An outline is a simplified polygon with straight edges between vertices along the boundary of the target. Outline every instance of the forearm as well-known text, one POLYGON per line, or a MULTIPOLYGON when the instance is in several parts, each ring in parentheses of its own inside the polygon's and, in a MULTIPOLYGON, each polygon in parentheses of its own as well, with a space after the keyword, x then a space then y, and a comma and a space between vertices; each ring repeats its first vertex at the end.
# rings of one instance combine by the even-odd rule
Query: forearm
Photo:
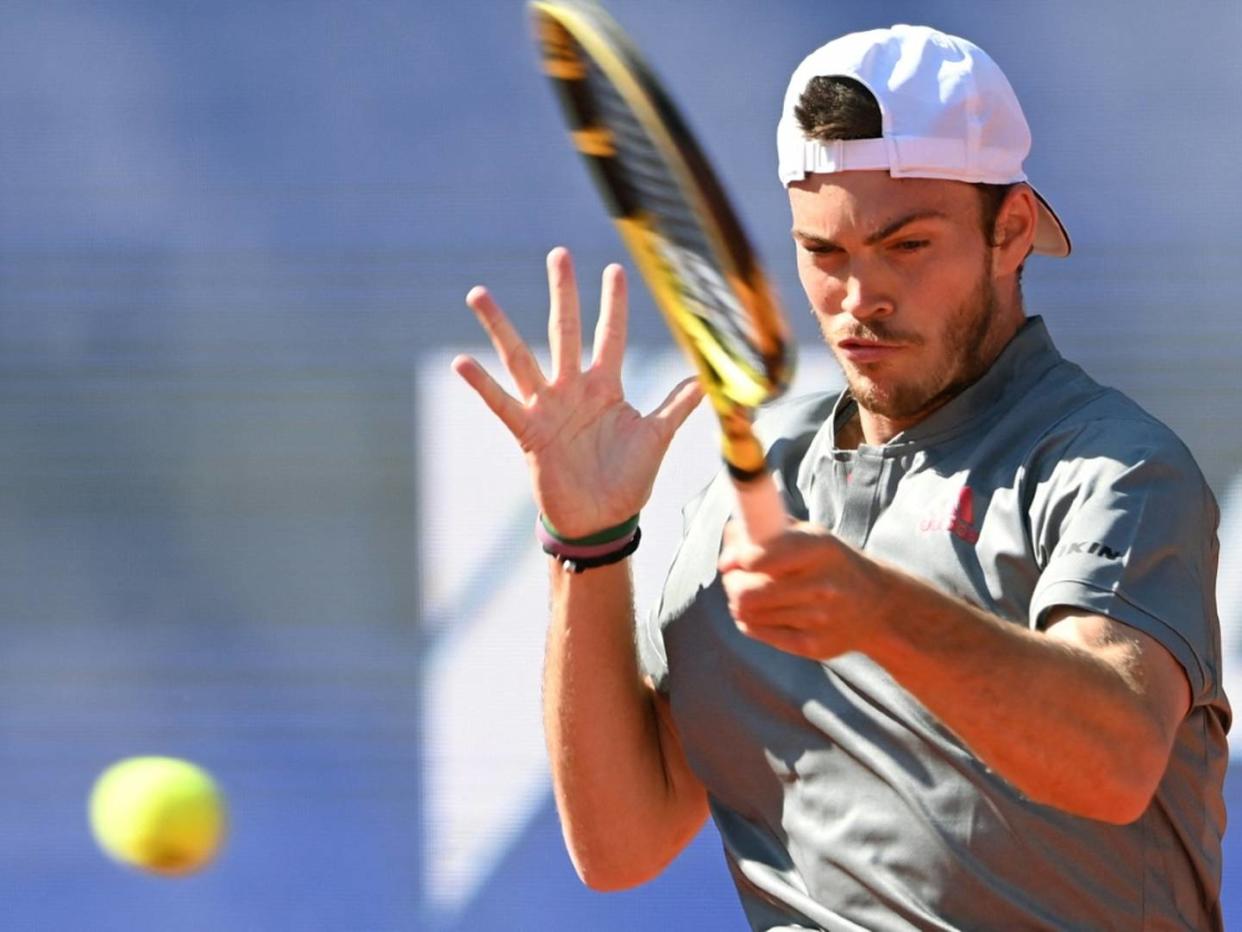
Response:
MULTIPOLYGON (((640 679, 633 640, 633 599, 627 563, 619 563, 572 576, 553 564, 553 614, 548 640, 544 695, 544 720, 557 801, 569 850, 583 879, 597 887, 629 886, 657 873, 693 835, 706 816, 705 791, 689 771, 662 700, 640 679)), ((638 513, 650 496, 659 465, 674 434, 703 397, 693 376, 676 385, 655 409, 644 416, 625 400, 621 377, 627 318, 625 274, 615 263, 604 270, 591 365, 583 368, 579 298, 568 251, 559 247, 548 253, 550 371, 545 373, 531 349, 485 288, 475 286, 466 297, 513 382, 514 393, 505 390, 474 358, 456 356, 452 366, 518 442, 527 460, 536 504, 543 516, 567 538, 585 537, 638 513)))
POLYGON ((884 633, 867 652, 959 736, 981 760, 1033 800, 1080 815, 1115 822, 1130 822, 1145 809, 1165 767, 1171 736, 1164 733, 1145 707, 1141 683, 1127 674, 1127 645, 1119 644, 1102 654, 998 619, 902 573, 891 571, 882 627, 884 633))
POLYGON ((636 885, 657 874, 696 833, 707 815, 705 790, 691 772, 669 723, 662 721, 654 691, 643 681, 638 668, 633 633, 633 591, 627 561, 574 575, 553 564, 551 572, 552 608, 544 681, 544 719, 556 799, 567 845, 580 877, 593 888, 614 889, 636 885))

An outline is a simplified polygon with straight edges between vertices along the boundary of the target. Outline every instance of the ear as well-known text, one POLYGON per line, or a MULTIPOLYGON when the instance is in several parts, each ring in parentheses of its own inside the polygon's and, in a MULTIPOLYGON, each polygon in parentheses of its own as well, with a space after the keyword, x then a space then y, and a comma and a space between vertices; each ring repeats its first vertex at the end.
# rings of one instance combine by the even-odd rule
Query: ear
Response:
POLYGON ((1038 215, 1038 206, 1031 188, 1024 183, 1013 187, 1007 194, 997 214, 992 243, 994 275, 1000 277, 1016 274, 1033 248, 1038 215))

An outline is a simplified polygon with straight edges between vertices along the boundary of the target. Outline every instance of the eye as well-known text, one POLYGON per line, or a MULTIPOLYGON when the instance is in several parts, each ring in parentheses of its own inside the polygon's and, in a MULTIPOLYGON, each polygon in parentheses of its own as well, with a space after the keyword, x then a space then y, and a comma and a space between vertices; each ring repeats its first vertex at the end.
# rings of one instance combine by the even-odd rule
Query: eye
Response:
POLYGON ((908 239, 899 241, 895 243, 893 248, 899 252, 908 253, 915 253, 930 246, 930 240, 924 239, 908 239))
POLYGON ((808 253, 818 256, 826 256, 839 254, 842 250, 838 247, 832 244, 816 243, 804 243, 801 244, 801 248, 808 253))

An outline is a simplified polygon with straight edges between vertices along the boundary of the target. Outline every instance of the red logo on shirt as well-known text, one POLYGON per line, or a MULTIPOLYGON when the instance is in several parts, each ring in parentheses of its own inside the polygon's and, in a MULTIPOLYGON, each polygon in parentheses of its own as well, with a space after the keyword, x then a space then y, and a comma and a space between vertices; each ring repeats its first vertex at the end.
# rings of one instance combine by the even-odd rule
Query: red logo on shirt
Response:
POLYGON ((963 486, 958 495, 956 501, 949 504, 947 508, 943 506, 939 507, 931 514, 923 519, 919 526, 921 532, 947 531, 972 545, 978 542, 979 531, 974 525, 973 493, 968 486, 963 486))

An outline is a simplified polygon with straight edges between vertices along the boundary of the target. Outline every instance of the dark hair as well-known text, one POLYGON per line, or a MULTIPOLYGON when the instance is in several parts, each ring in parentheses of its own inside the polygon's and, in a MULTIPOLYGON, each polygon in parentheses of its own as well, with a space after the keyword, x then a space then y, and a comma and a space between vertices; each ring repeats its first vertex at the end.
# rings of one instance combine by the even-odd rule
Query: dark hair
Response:
POLYGON ((817 76, 810 80, 794 108, 794 114, 806 138, 824 141, 880 138, 882 134, 882 115, 875 97, 862 83, 849 77, 817 76))
MULTIPOLYGON (((816 76, 810 80, 794 108, 794 114, 806 138, 820 141, 882 138, 882 116, 876 97, 860 81, 844 76, 816 76)), ((994 242, 996 222, 1002 205, 1013 184, 994 184, 976 183, 975 187, 980 194, 981 224, 990 245, 994 242)))

